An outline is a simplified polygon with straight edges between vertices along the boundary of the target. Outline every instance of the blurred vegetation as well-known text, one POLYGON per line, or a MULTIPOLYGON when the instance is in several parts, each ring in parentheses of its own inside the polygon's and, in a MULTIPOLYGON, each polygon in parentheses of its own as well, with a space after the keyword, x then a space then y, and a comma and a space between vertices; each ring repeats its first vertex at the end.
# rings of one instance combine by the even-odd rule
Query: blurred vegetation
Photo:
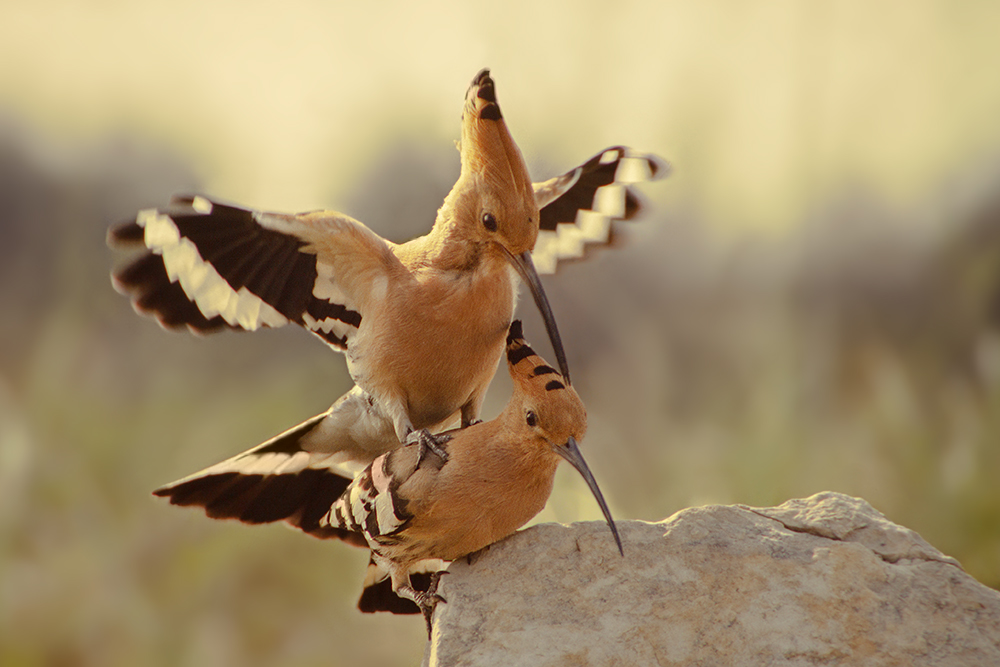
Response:
MULTIPOLYGON (((0 289, 4 312, 0 340, 0 665, 414 664, 423 650, 422 622, 413 618, 362 615, 353 608, 366 558, 362 551, 305 537, 279 526, 250 527, 207 521, 200 512, 171 508, 149 496, 152 488, 247 448, 325 407, 350 385, 342 360, 296 329, 201 338, 165 332, 139 316, 108 286, 109 253, 103 243, 106 224, 198 184, 178 160, 120 139, 83 150, 55 165, 24 128, 7 128, 0 144, 0 289)), ((644 221, 625 230, 623 244, 546 279, 592 425, 584 446, 618 518, 657 520, 694 503, 719 502, 770 505, 830 488, 864 497, 892 519, 916 530, 986 584, 1000 586, 1000 284, 1000 167, 973 168, 909 211, 887 209, 872 193, 853 193, 819 207, 794 233, 720 238, 695 216, 654 206, 644 221)), ((455 155, 403 142, 379 159, 344 207, 398 239, 420 231, 391 226, 399 210, 433 210, 454 178, 455 155), (378 184, 387 178, 413 182, 389 198, 378 184)), ((541 520, 597 519, 597 509, 573 476, 563 476, 541 520)), ((509 383, 499 374, 485 412, 492 417, 506 400, 509 383)), ((532 308, 521 307, 531 338, 544 344, 544 332, 532 308)))

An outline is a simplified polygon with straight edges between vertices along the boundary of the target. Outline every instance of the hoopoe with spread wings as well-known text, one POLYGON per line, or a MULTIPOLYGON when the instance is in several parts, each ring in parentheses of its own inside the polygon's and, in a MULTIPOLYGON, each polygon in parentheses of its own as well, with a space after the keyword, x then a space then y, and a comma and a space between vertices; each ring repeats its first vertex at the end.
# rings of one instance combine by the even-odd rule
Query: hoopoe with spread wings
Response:
POLYGON ((445 459, 432 452, 422 456, 419 444, 412 444, 379 456, 358 476, 320 519, 320 525, 363 534, 371 549, 372 561, 366 583, 369 588, 388 578, 395 593, 418 604, 429 625, 433 609, 442 598, 436 594, 437 575, 432 576, 429 590, 419 590, 410 583, 410 572, 427 560, 453 561, 477 551, 513 533, 541 511, 551 493, 557 464, 564 458, 581 473, 601 507, 620 552, 624 553, 618 532, 604 498, 578 447, 588 426, 583 403, 564 377, 537 355, 523 338, 520 321, 513 321, 506 342, 507 362, 514 389, 506 408, 496 419, 451 432, 441 446, 448 453, 445 459))
MULTIPOLYGON (((534 186, 500 111, 492 78, 485 69, 476 76, 467 92, 462 122, 461 173, 428 234, 399 245, 384 240, 361 223, 339 213, 323 211, 293 215, 249 211, 196 197, 176 199, 168 209, 141 211, 135 221, 110 231, 112 244, 144 245, 144 254, 113 274, 115 287, 130 296, 137 311, 155 316, 163 326, 209 332, 225 328, 248 330, 294 323, 302 326, 345 355, 355 386, 328 410, 261 445, 179 482, 173 502, 204 506, 210 516, 235 518, 251 523, 287 519, 287 498, 324 494, 336 499, 349 479, 379 455, 416 436, 432 450, 437 442, 429 435, 460 420, 464 427, 474 422, 503 352, 505 333, 513 315, 517 293, 513 269, 526 281, 544 318, 563 377, 570 380, 557 328, 531 257, 544 239, 546 270, 553 270, 556 257, 580 256, 587 242, 607 242, 612 220, 632 218, 639 206, 630 185, 664 175, 668 168, 659 158, 611 147, 565 175, 534 186)), ((309 517, 296 519, 322 533, 309 517)))

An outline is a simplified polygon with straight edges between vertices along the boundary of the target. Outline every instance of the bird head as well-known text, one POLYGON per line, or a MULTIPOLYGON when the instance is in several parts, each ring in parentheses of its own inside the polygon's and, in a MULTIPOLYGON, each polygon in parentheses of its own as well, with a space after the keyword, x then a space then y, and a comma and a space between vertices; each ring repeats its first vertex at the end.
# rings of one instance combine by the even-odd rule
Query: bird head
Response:
POLYGON ((521 320, 513 320, 507 336, 506 351, 509 371, 516 390, 510 404, 518 403, 526 425, 550 442, 564 443, 571 436, 577 441, 583 440, 587 427, 586 409, 577 393, 557 370, 546 363, 529 345, 523 337, 521 320))
POLYGON ((461 175, 451 194, 462 211, 461 222, 470 238, 482 243, 499 245, 515 257, 533 249, 538 233, 540 216, 528 170, 519 149, 509 131, 497 101, 495 86, 488 69, 483 69, 473 80, 467 92, 462 118, 461 161, 461 175))
POLYGON ((577 393, 558 372, 537 355, 524 339, 521 322, 515 319, 509 329, 506 346, 508 369, 514 384, 514 393, 505 411, 505 417, 511 425, 527 434, 532 439, 569 462, 584 478, 602 510, 619 550, 623 553, 621 541, 616 526, 601 492, 578 447, 578 442, 583 439, 587 426, 586 410, 577 393))
POLYGON ((568 365, 554 317, 531 258, 531 252, 538 236, 540 215, 531 180, 524 160, 508 129, 497 102, 495 86, 488 69, 483 69, 474 78, 467 92, 462 119, 461 174, 438 214, 438 223, 458 242, 451 246, 459 265, 482 252, 491 253, 502 257, 512 265, 528 286, 545 322, 561 373, 569 383, 568 365))

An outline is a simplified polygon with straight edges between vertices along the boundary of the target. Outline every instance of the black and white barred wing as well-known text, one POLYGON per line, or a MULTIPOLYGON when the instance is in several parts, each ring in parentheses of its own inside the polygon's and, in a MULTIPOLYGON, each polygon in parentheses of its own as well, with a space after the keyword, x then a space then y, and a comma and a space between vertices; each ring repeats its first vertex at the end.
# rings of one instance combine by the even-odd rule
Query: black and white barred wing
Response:
MULTIPOLYGON (((400 535, 412 518, 408 500, 400 494, 400 486, 409 480, 422 467, 417 446, 411 445, 392 451, 377 458, 355 478, 341 496, 329 508, 329 512, 320 520, 319 525, 363 534, 374 550, 383 545, 394 545, 404 538, 400 535)), ((423 462, 423 468, 430 468, 429 459, 440 460, 434 455, 428 455, 423 462)))
POLYGON ((142 210, 135 219, 109 231, 109 242, 116 246, 143 246, 147 252, 112 274, 117 290, 131 297, 135 310, 156 317, 165 328, 186 327, 199 334, 223 329, 252 330, 294 323, 309 329, 337 350, 344 350, 360 324, 367 291, 380 284, 395 260, 385 241, 354 219, 328 212, 288 215, 250 211, 197 196, 175 198, 167 208, 142 210))
POLYGON ((167 498, 173 505, 203 507, 208 517, 216 519, 233 519, 252 524, 285 521, 309 534, 322 538, 338 538, 363 546, 367 545, 362 536, 333 528, 322 520, 331 506, 350 484, 353 478, 350 465, 346 465, 340 453, 323 451, 322 446, 328 438, 324 430, 326 414, 321 414, 252 449, 154 491, 154 495, 167 498))
POLYGON ((532 184, 541 215, 539 235, 532 253, 532 258, 537 272, 549 274, 554 273, 560 261, 583 258, 588 246, 610 245, 613 237, 612 223, 617 220, 630 220, 641 210, 641 202, 634 188, 636 184, 665 177, 670 171, 669 165, 659 157, 638 152, 626 147, 618 146, 606 149, 575 169, 545 182, 532 184))
POLYGON ((312 535, 319 537, 356 538, 349 541, 366 545, 362 535, 336 529, 321 521, 354 478, 379 455, 398 447, 392 422, 372 411, 366 394, 355 386, 328 410, 251 449, 156 490, 155 495, 167 498, 175 505, 202 507, 210 518, 233 519, 252 524, 284 521, 312 535))

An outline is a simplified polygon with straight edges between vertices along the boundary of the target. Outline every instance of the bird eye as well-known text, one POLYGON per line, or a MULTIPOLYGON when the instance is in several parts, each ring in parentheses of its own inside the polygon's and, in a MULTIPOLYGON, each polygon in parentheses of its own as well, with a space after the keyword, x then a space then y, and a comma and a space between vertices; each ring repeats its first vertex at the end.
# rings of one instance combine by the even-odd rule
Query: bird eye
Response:
POLYGON ((494 216, 490 213, 484 213, 482 217, 482 222, 485 228, 490 231, 494 233, 497 229, 497 222, 494 216))
POLYGON ((529 410, 526 414, 526 422, 528 426, 532 427, 536 426, 537 422, 537 418, 534 412, 529 410))

